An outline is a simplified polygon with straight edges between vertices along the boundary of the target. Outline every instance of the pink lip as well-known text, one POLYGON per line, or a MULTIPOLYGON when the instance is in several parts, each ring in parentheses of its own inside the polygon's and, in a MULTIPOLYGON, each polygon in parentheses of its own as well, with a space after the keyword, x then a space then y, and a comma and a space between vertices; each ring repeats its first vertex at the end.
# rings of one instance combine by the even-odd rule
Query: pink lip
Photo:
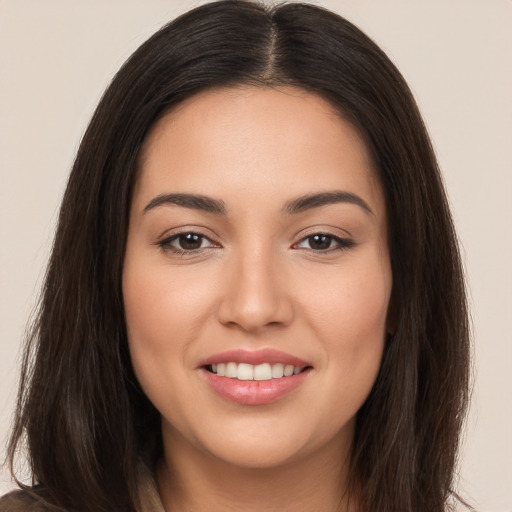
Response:
POLYGON ((248 350, 239 349, 224 352, 211 356, 200 362, 199 367, 202 367, 214 364, 231 362, 240 363, 246 363, 256 365, 266 363, 274 364, 281 363, 285 365, 290 365, 302 367, 311 366, 308 362, 284 352, 273 349, 263 349, 250 351, 248 350))
POLYGON ((275 401, 283 397, 302 384, 309 374, 311 369, 309 368, 296 375, 263 381, 241 381, 235 378, 231 378, 220 376, 209 371, 205 368, 201 368, 201 373, 213 390, 226 400, 243 405, 264 405, 275 401))
POLYGON ((295 356, 273 349, 247 350, 239 349, 219 353, 207 358, 201 362, 198 368, 202 375, 213 390, 226 400, 243 405, 261 405, 270 403, 283 397, 301 385, 309 374, 312 366, 307 362, 295 356), (220 376, 209 371, 206 367, 215 364, 228 362, 245 363, 256 365, 265 363, 291 365, 304 369, 300 373, 292 376, 262 381, 242 381, 235 378, 220 376))

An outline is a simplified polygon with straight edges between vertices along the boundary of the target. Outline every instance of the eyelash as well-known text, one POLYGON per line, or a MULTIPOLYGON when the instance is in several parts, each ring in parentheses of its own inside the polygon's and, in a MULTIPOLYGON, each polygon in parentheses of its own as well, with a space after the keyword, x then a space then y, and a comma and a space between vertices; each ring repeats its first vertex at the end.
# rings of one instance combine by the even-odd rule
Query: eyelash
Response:
POLYGON ((336 251, 341 251, 349 249, 355 246, 355 242, 349 239, 337 236, 330 233, 320 232, 316 232, 309 234, 301 239, 298 244, 295 244, 294 247, 308 240, 318 236, 324 237, 328 238, 330 243, 334 242, 337 246, 328 248, 324 250, 315 249, 311 248, 311 250, 318 254, 323 253, 330 253, 336 251))
POLYGON ((185 231, 176 233, 156 243, 165 252, 169 251, 177 255, 182 256, 196 254, 203 250, 208 249, 214 248, 217 246, 209 238, 201 233, 193 231, 185 231), (201 239, 201 245, 204 240, 208 241, 212 244, 210 247, 193 249, 187 250, 171 246, 172 242, 173 242, 187 235, 193 235, 201 239))
MULTIPOLYGON (((202 251, 218 247, 211 239, 201 233, 192 231, 183 231, 185 232, 176 233, 156 243, 165 252, 169 251, 180 256, 192 255, 197 254, 202 251), (211 245, 208 247, 192 249, 188 250, 175 247, 171 245, 174 242, 187 235, 192 235, 199 238, 201 241, 201 246, 204 240, 207 240, 211 245)), ((322 236, 329 239, 329 245, 334 242, 337 246, 323 249, 304 248, 318 254, 325 254, 337 251, 341 251, 349 249, 355 246, 355 242, 349 239, 339 237, 330 233, 320 232, 314 232, 302 238, 298 243, 293 246, 295 248, 309 239, 311 239, 316 236, 322 236)))

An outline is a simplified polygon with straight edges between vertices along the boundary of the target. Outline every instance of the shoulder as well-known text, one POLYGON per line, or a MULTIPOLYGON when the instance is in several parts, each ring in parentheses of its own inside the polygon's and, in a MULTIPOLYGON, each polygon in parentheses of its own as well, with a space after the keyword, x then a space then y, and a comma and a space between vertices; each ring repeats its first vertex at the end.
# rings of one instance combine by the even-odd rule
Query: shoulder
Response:
POLYGON ((0 512, 50 512, 49 509, 42 505, 35 495, 28 491, 22 490, 16 490, 0 497, 0 512))

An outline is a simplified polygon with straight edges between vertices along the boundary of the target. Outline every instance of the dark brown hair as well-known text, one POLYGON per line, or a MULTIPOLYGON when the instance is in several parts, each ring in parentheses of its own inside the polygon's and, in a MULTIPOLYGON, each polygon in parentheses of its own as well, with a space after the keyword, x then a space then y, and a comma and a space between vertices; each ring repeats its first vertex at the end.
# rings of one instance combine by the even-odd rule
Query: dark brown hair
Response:
POLYGON ((246 84, 260 86, 292 85, 324 97, 361 132, 372 154, 386 198, 393 278, 392 309, 395 332, 387 342, 380 372, 372 392, 359 412, 351 462, 351 483, 361 491, 363 510, 385 512, 443 512, 452 493, 459 435, 468 400, 469 338, 465 291, 456 237, 436 160, 418 109, 403 78, 384 53, 356 27, 338 15, 316 6, 292 3, 268 7, 240 0, 227 0, 200 6, 165 26, 138 49, 116 75, 104 95, 83 138, 65 192, 38 316, 26 348, 14 427, 8 450, 12 471, 16 454, 26 444, 35 485, 27 491, 59 510, 132 511, 140 507, 142 468, 152 468, 161 450, 159 414, 144 395, 134 375, 128 353, 121 282, 130 201, 139 150, 154 122, 173 106, 206 88, 246 84))

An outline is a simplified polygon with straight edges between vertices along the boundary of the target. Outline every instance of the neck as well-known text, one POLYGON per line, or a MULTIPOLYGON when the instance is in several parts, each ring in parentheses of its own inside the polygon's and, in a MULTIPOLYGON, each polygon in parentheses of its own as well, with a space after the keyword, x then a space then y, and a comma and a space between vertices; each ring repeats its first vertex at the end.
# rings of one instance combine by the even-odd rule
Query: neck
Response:
POLYGON ((166 443, 164 456, 159 465, 157 472, 158 486, 166 512, 224 512, 245 510, 243 512, 283 512, 301 510, 301 512, 355 512, 357 507, 346 491, 347 486, 349 451, 339 440, 335 440, 312 455, 276 466, 260 468, 241 467, 222 460, 210 454, 200 451, 181 438, 180 442, 166 443))

